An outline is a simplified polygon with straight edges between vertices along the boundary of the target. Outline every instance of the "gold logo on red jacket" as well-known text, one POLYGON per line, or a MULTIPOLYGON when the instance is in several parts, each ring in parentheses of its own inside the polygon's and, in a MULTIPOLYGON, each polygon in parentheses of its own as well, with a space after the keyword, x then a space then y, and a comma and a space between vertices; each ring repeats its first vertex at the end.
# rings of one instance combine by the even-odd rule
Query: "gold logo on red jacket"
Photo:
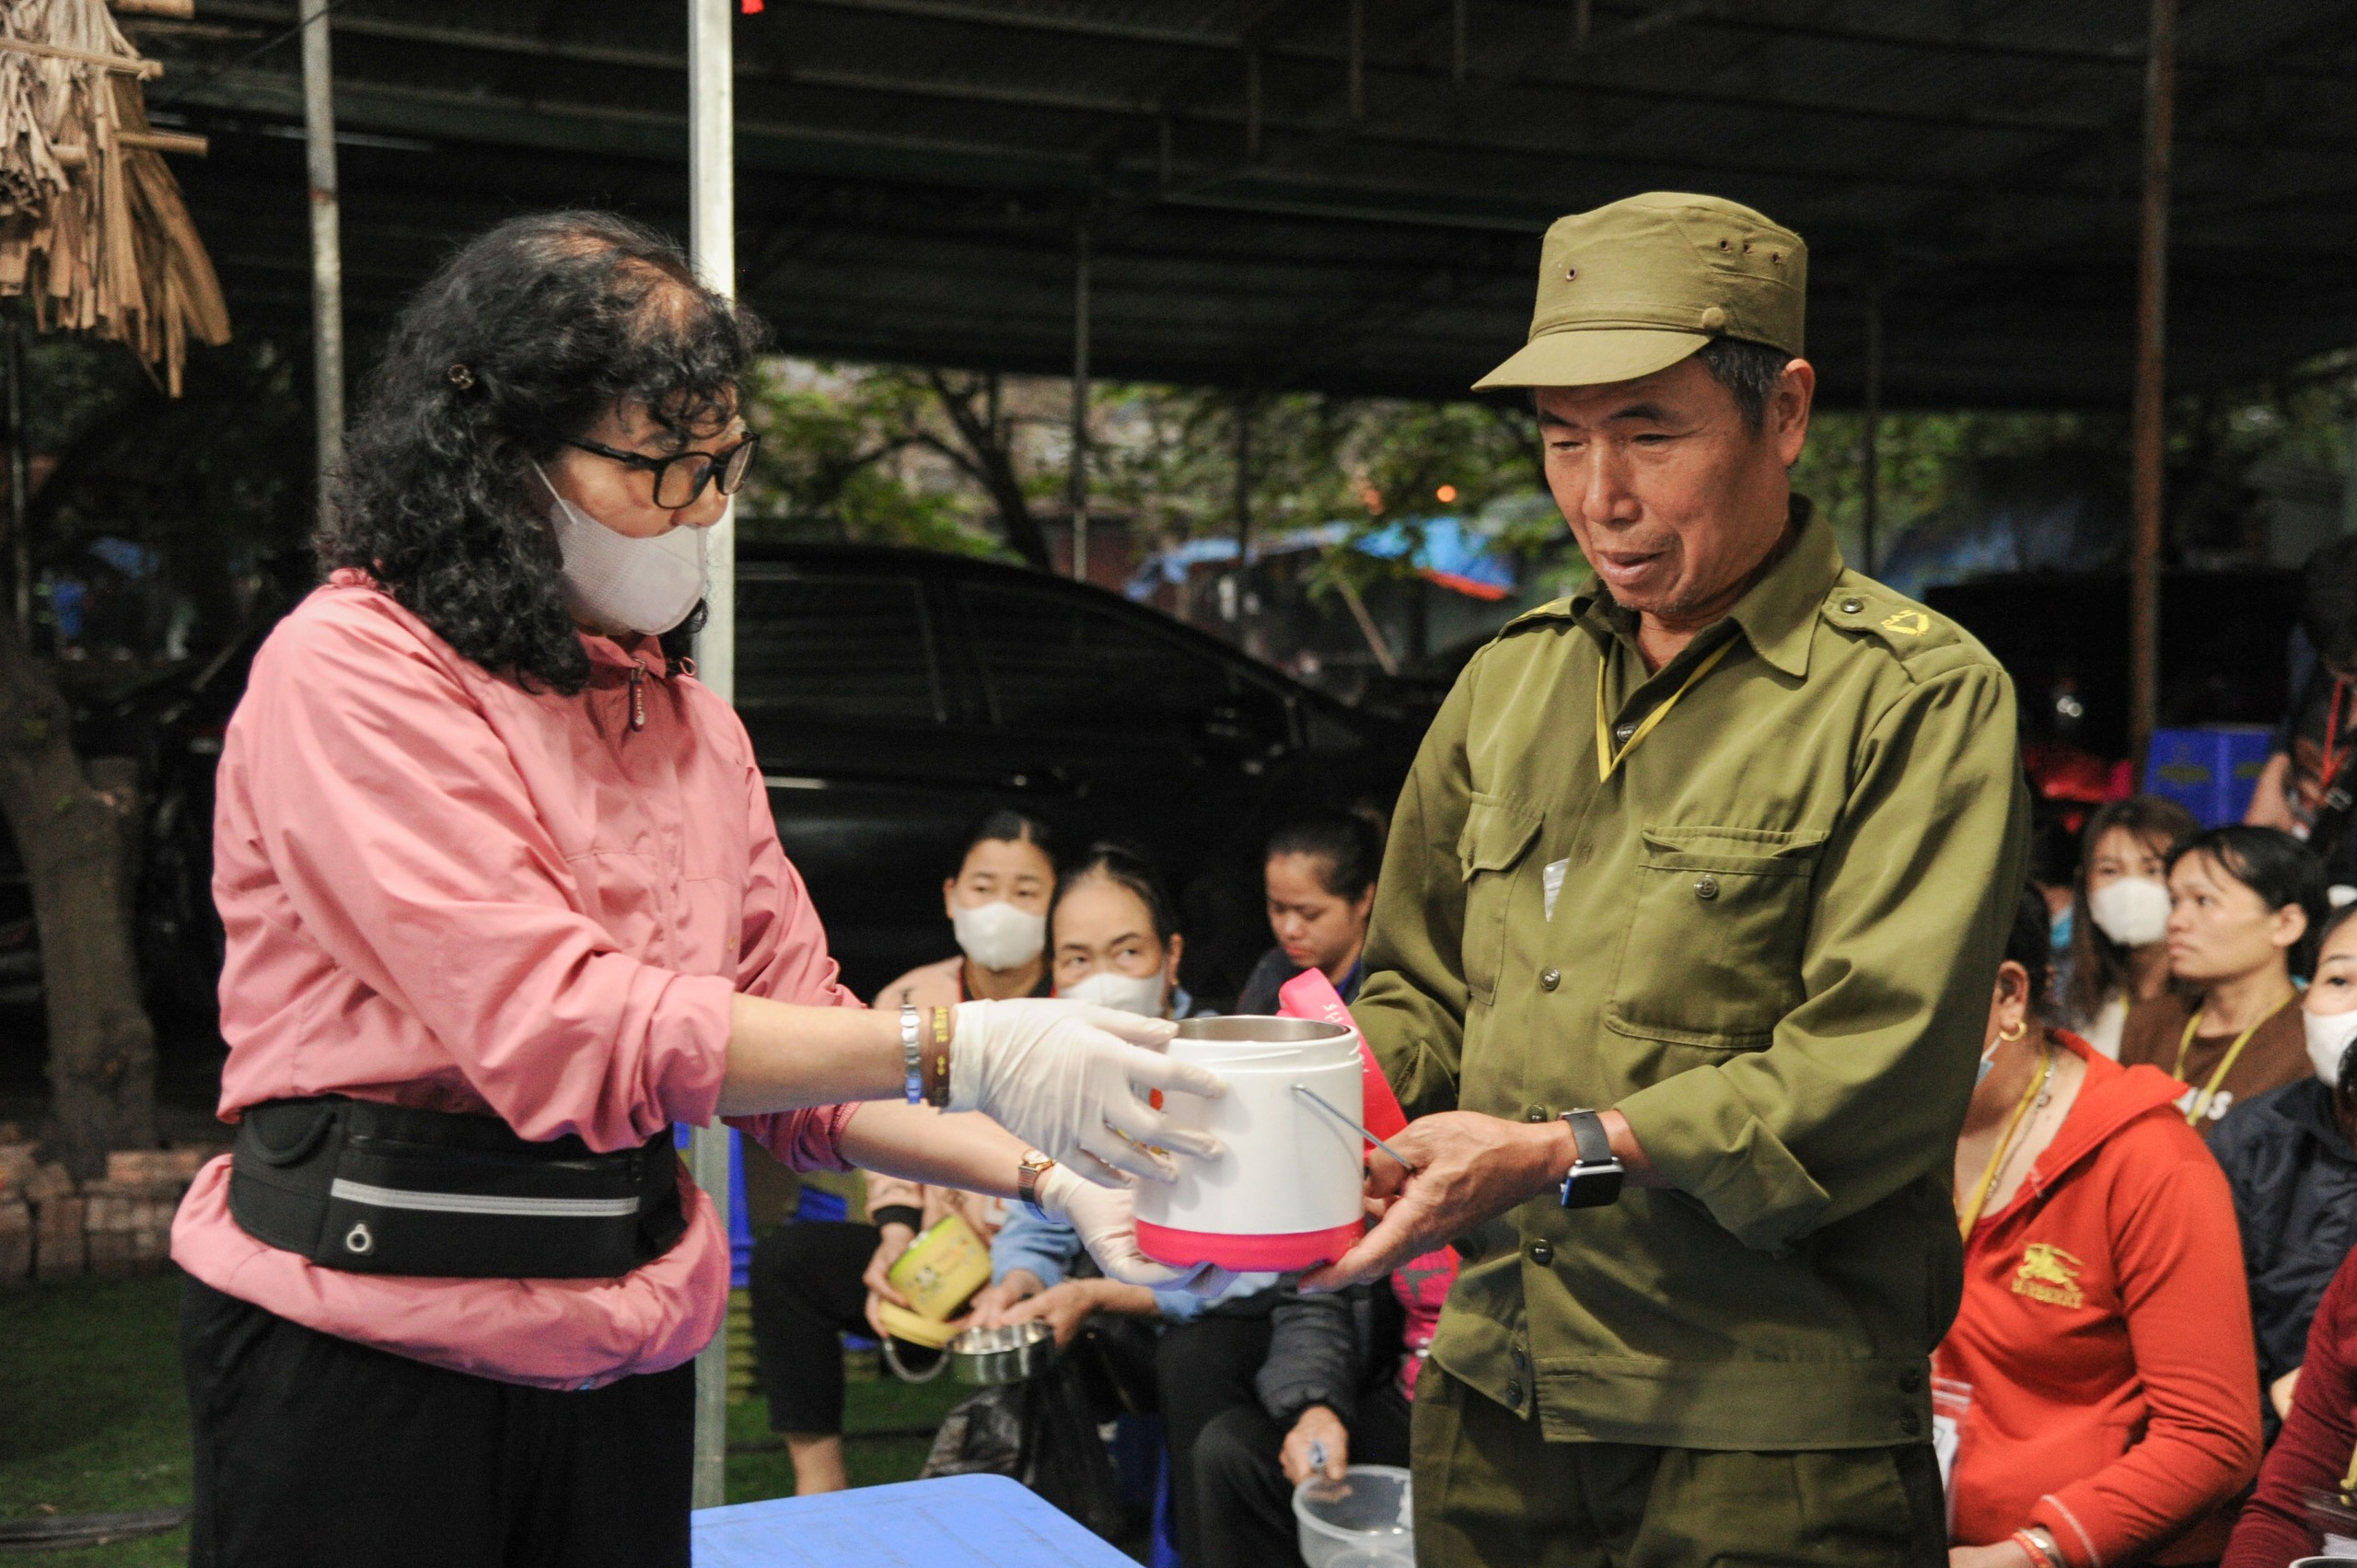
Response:
POLYGON ((2011 1287, 2014 1292, 2048 1304, 2074 1308, 2084 1306, 2084 1295, 2076 1279, 2084 1263, 2063 1249, 2050 1243, 2028 1242, 2011 1287))

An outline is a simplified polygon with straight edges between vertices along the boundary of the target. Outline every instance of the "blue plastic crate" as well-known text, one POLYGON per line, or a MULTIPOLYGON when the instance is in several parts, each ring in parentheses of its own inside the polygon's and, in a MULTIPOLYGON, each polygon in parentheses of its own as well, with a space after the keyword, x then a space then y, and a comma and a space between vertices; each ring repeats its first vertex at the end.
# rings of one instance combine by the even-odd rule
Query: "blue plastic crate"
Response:
POLYGON ((2142 789, 2182 804, 2206 828, 2241 820, 2270 753, 2272 730, 2259 726, 2217 726, 2154 731, 2148 757, 2142 789))

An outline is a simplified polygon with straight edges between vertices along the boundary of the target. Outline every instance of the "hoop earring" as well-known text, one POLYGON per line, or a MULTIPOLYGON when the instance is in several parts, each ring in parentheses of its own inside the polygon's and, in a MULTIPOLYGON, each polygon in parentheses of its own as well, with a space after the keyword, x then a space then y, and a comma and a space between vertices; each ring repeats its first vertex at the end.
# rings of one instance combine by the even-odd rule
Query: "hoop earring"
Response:
POLYGON ((2000 1043, 2009 1043, 2019 1040, 2028 1032, 2026 1019, 2014 1024, 2010 1033, 2001 1029, 1997 1037, 2000 1043))

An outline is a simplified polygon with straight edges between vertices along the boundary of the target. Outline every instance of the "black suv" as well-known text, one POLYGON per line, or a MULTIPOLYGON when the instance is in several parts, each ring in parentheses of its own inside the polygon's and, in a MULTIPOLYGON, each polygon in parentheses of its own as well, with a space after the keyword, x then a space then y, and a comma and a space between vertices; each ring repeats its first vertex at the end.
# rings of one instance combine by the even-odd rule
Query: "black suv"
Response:
MULTIPOLYGON (((1211 638, 1103 590, 969 558, 878 548, 745 546, 738 552, 737 703, 758 752, 784 850, 806 878, 849 983, 865 997, 905 969, 955 951, 939 897, 970 828, 988 808, 1013 805, 1050 821, 1070 851, 1105 835, 1137 842, 1155 858, 1182 903, 1188 985, 1211 999, 1229 999, 1270 940, 1259 889, 1260 846, 1280 816, 1306 803, 1390 806, 1412 754, 1413 735, 1308 690, 1211 638)), ((85 722, 87 747, 142 756, 151 811, 139 904, 140 947, 151 1003, 208 1035, 223 938, 210 896, 213 776, 224 727, 271 620, 262 618, 195 677, 166 682, 85 722)), ((29 900, 5 824, 0 824, 0 1009, 38 1001, 41 976, 29 900)))
POLYGON ((991 807, 1016 806, 1051 822, 1069 853, 1107 835, 1133 842, 1153 854, 1180 900, 1187 937, 1186 983, 1213 1000, 1231 996, 1270 940, 1259 887, 1260 845, 1281 816, 1307 805, 1374 805, 1387 814, 1413 752, 1413 734, 1308 690, 1214 639, 1110 593, 1039 573, 957 556, 875 548, 743 545, 737 553, 736 702, 760 759, 784 848, 805 877, 852 986, 866 994, 905 968, 955 952, 939 898, 970 825, 991 807))

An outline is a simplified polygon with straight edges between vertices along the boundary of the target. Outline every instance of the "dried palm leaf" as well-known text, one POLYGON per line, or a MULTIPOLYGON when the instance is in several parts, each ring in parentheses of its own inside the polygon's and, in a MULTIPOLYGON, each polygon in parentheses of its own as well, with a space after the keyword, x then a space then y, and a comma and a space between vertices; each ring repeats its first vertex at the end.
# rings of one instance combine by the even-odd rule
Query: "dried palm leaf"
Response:
POLYGON ((40 327, 94 331, 129 345, 178 397, 190 338, 218 345, 231 335, 226 301, 176 181, 154 145, 139 82, 159 72, 123 38, 101 0, 0 0, 0 295, 26 294, 40 327))

